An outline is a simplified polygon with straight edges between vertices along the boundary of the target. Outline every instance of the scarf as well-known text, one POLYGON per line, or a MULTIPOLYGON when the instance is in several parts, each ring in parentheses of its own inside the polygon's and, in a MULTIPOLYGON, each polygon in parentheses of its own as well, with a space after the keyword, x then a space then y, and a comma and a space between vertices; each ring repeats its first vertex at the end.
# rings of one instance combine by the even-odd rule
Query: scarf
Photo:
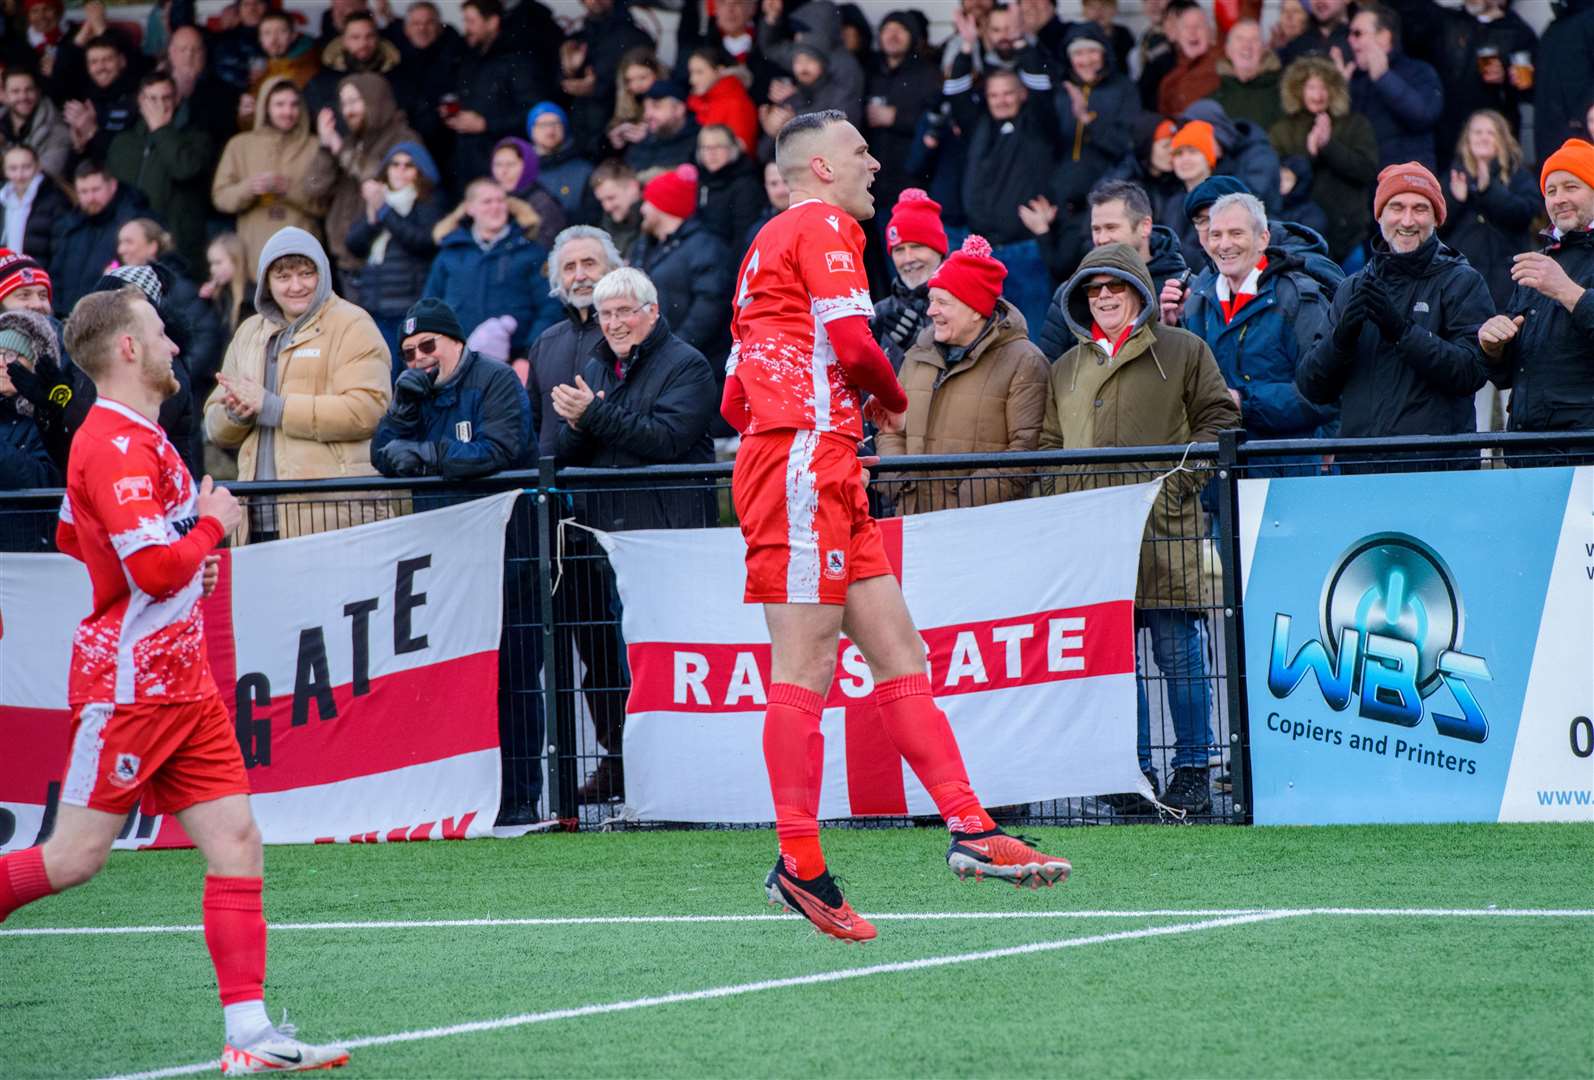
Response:
POLYGON ((1268 265, 1267 257, 1263 255, 1257 265, 1250 271, 1237 292, 1232 289, 1227 278, 1220 274, 1217 281, 1217 295, 1226 325, 1230 323, 1244 305, 1255 297, 1259 288, 1260 275, 1268 265))
POLYGON ((1109 357, 1115 357, 1117 353, 1132 334, 1135 328, 1135 320, 1130 320, 1114 338, 1110 339, 1102 328, 1093 320, 1091 327, 1091 335, 1094 342, 1109 357))
MULTIPOLYGON (((407 217, 413 208, 418 196, 418 192, 414 184, 400 190, 386 189, 384 195, 385 204, 399 215, 407 217)), ((391 232, 384 228, 373 241, 367 261, 368 265, 377 266, 383 264, 391 237, 391 232)))
POLYGON ((25 231, 32 204, 35 200, 45 176, 41 172, 33 178, 25 192, 18 194, 14 186, 6 182, 0 190, 0 203, 5 209, 4 247, 23 254, 25 231))

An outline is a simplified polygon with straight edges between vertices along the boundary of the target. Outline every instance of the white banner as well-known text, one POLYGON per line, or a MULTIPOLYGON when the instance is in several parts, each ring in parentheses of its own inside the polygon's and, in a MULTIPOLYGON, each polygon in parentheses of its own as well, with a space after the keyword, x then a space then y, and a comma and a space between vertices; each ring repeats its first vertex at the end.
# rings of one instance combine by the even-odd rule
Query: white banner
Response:
MULTIPOLYGON (((267 843, 368 842, 490 836, 499 801, 497 699, 504 532, 517 493, 509 492, 453 507, 327 533, 224 551, 220 585, 204 603, 209 663, 234 720, 253 792, 254 812, 267 843)), ((91 607, 86 569, 62 555, 6 555, 0 562, 0 744, 7 754, 0 774, 0 851, 29 846, 52 815, 66 759, 70 725, 66 686, 73 630, 91 607)), ((118 847, 181 847, 188 842, 176 820, 141 816, 131 821, 118 847)))
MULTIPOLYGON (((928 652, 931 687, 958 738, 974 787, 986 806, 1131 791, 1149 794, 1136 760, 1134 599, 1142 533, 1159 485, 1152 483, 884 520, 881 532, 928 652)), ((761 607, 743 603, 745 545, 737 528, 599 534, 616 570, 632 676, 625 740, 628 805, 642 820, 758 822, 774 818, 761 744, 770 648, 761 607)), ((845 640, 821 725, 827 743, 820 817, 934 813, 933 802, 886 738, 872 702, 873 682, 858 650, 845 640)))

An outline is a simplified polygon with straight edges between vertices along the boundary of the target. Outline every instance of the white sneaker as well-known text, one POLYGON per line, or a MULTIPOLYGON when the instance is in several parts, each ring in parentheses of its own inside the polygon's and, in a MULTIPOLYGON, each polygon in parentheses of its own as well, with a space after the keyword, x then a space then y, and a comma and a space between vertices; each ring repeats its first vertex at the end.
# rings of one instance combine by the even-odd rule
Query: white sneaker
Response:
POLYGON ((297 1040, 295 1026, 285 1022, 244 1046, 225 1045, 221 1060, 221 1071, 224 1076, 239 1076, 270 1072, 304 1071, 339 1067, 348 1063, 349 1055, 346 1049, 336 1046, 316 1046, 297 1040))

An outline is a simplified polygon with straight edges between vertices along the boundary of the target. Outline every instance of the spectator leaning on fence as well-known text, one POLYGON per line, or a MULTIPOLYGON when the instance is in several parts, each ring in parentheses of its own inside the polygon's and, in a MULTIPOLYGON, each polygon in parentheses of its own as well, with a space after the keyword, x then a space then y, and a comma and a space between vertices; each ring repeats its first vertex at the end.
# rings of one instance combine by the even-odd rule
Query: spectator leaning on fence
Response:
MULTIPOLYGON (((553 411, 563 420, 557 436, 557 458, 562 465, 614 468, 713 461, 713 451, 708 429, 718 401, 713 372, 701 353, 672 333, 652 282, 639 269, 619 268, 602 277, 593 290, 593 301, 604 338, 571 383, 552 387, 553 411)), ((620 493, 577 495, 573 509, 580 523, 606 530, 701 527, 717 522, 712 494, 701 490, 695 493, 650 486, 620 493)), ((584 802, 623 795, 622 745, 624 714, 620 695, 610 694, 593 717, 598 743, 609 753, 577 795, 584 802)), ((597 621, 619 616, 602 605, 611 592, 606 567, 597 551, 584 539, 566 548, 592 577, 571 585, 597 621)), ((584 689, 623 686, 622 654, 611 644, 598 641, 586 658, 592 675, 584 689)))
POLYGON ((625 264, 609 235, 595 226, 581 225, 567 228, 556 238, 549 264, 550 294, 562 305, 565 318, 544 331, 532 345, 526 361, 516 362, 531 401, 537 456, 554 456, 562 420, 553 407, 552 388, 572 383, 603 338, 593 305, 593 291, 600 278, 625 264))
MULTIPOLYGON (((990 245, 981 237, 971 234, 928 280, 930 325, 907 350, 899 374, 909 402, 903 431, 878 433, 876 445, 882 455, 1024 452, 1036 449, 1046 406, 1048 365, 1040 349, 1030 342, 1022 314, 1000 295, 1007 268, 991 256, 990 245)), ((991 466, 977 471, 956 471, 910 476, 898 488, 897 507, 905 514, 957 507, 978 506, 1023 497, 1030 480, 991 466)))
POLYGON ((1490 378, 1499 386, 1512 389, 1508 429, 1515 431, 1563 431, 1594 428, 1594 144, 1573 138, 1548 157, 1540 175, 1545 208, 1551 224, 1541 251, 1515 255, 1511 272, 1516 287, 1503 313, 1490 318, 1480 330, 1479 341, 1488 358, 1490 378))
MULTIPOLYGON (((203 419, 206 433, 218 447, 237 450, 240 480, 294 480, 373 475, 369 442, 390 400, 391 372, 387 348, 375 323, 364 310, 333 294, 329 258, 313 236, 293 227, 282 229, 266 244, 258 266, 257 313, 242 324, 229 347, 203 419)), ((386 516, 381 505, 347 492, 325 500, 299 495, 278 505, 253 503, 247 521, 254 541, 319 532, 386 516)))
POLYGON ((905 351, 912 346, 929 320, 929 280, 945 259, 948 251, 948 240, 941 218, 942 207, 920 188, 910 188, 904 191, 893 209, 886 231, 886 245, 896 271, 889 296, 875 303, 871 329, 894 367, 900 369, 905 351))
MULTIPOLYGON (((1077 344, 1054 363, 1040 448, 1126 447, 1215 441, 1219 431, 1238 427, 1241 418, 1208 346, 1192 333, 1158 323, 1156 294, 1143 259, 1127 244, 1111 244, 1091 251, 1064 289, 1067 324, 1077 344)), ((1137 625, 1151 631, 1152 652, 1166 684, 1175 736, 1174 774, 1161 798, 1166 804, 1195 814, 1210 809, 1209 774, 1211 690, 1206 671, 1205 610, 1219 603, 1219 563, 1207 535, 1198 496, 1203 478, 1178 470, 1166 478, 1148 520, 1137 585, 1137 625)), ((1157 775, 1150 744, 1150 708, 1144 678, 1138 679, 1138 761, 1155 791, 1157 775)), ((1073 486, 1107 486, 1137 479, 1109 466, 1094 474, 1085 466, 1073 486)), ((1138 794, 1112 795, 1109 802, 1121 814, 1136 816, 1155 812, 1138 794)))
POLYGON ((1477 430, 1472 397, 1486 380, 1484 357, 1476 336, 1495 309, 1485 280, 1464 258, 1438 239, 1435 230, 1445 222, 1446 202, 1437 177, 1415 161, 1383 169, 1373 204, 1380 234, 1371 241, 1372 255, 1366 266, 1346 279, 1335 296, 1331 321, 1333 330, 1306 355, 1297 372, 1297 383, 1306 398, 1325 405, 1339 402, 1342 436, 1452 435, 1477 430))

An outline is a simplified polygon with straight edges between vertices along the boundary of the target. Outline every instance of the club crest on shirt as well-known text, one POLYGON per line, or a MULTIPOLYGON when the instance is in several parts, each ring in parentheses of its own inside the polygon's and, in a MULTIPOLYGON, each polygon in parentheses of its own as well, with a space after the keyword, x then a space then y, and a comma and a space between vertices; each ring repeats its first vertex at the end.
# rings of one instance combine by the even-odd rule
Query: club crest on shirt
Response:
POLYGON ((113 485, 113 490, 119 506, 132 501, 147 500, 153 498, 152 480, 147 476, 129 476, 116 481, 113 485))
POLYGON ((840 579, 845 577, 845 552, 839 549, 831 549, 826 552, 825 568, 824 572, 827 578, 840 579))
POLYGON ((825 253, 825 257, 828 271, 832 273, 852 273, 854 269, 854 263, 852 253, 848 251, 830 251, 825 253))
POLYGON ((125 788, 133 786, 137 781, 141 762, 139 756, 128 753, 122 753, 117 755, 113 768, 108 778, 109 782, 116 786, 125 788))

